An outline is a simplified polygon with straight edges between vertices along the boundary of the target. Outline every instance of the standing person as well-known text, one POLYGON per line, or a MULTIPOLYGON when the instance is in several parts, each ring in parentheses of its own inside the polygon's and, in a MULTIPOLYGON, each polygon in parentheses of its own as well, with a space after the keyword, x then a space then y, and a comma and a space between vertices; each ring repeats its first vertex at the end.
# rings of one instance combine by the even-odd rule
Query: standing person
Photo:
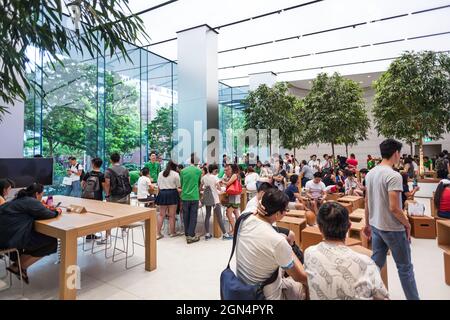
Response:
POLYGON ((443 152, 439 154, 438 157, 435 162, 435 170, 437 174, 437 177, 441 179, 446 179, 448 176, 450 171, 450 167, 449 160, 446 158, 444 153, 443 152))
MULTIPOLYGON (((240 195, 231 195, 227 194, 228 200, 226 206, 226 213, 228 220, 230 223, 230 229, 229 234, 233 234, 234 230, 235 222, 239 217, 240 199, 240 195), (233 218, 233 213, 235 218, 233 218)), ((227 165, 225 169, 225 175, 222 180, 222 184, 224 184, 227 189, 234 184, 237 179, 239 183, 239 167, 235 164, 227 165)))
POLYGON ((375 167, 375 162, 371 155, 368 155, 367 158, 367 169, 370 170, 375 167))
POLYGON ((66 187, 65 195, 67 196, 80 197, 81 195, 81 181, 84 175, 84 169, 82 165, 77 162, 76 157, 71 156, 70 158, 69 156, 69 163, 70 167, 67 171, 67 173, 70 178, 72 182, 71 184, 66 187))
POLYGON ((382 160, 381 164, 369 171, 366 177, 366 181, 367 195, 365 199, 365 218, 366 224, 364 229, 364 233, 368 238, 372 238, 372 245, 373 253, 372 258, 380 269, 385 265, 388 250, 390 249, 397 266, 398 272, 404 293, 408 300, 418 300, 419 296, 416 285, 413 267, 411 260, 410 235, 411 229, 409 221, 402 209, 401 200, 401 194, 403 190, 402 183, 402 179, 401 174, 393 170, 393 166, 398 164, 402 147, 401 143, 393 139, 387 139, 380 144, 380 149, 382 160))
POLYGON ((311 204, 310 207, 317 217, 318 210, 320 206, 326 198, 327 194, 325 184, 321 180, 321 173, 315 172, 313 180, 308 181, 305 186, 306 194, 311 204))
POLYGON ((14 186, 13 182, 11 180, 7 179, 1 179, 0 182, 0 205, 6 203, 6 200, 9 193, 14 186))
POLYGON ((301 177, 301 182, 302 186, 305 186, 307 182, 313 179, 314 177, 314 173, 310 166, 307 164, 306 160, 302 160, 301 164, 301 168, 299 174, 301 177))
POLYGON ((141 170, 141 174, 137 182, 137 200, 140 202, 144 202, 146 203, 153 200, 152 195, 151 197, 151 192, 153 192, 154 187, 153 189, 152 181, 150 175, 150 170, 146 167, 145 167, 141 170))
POLYGON ((407 157, 404 162, 404 171, 407 173, 408 177, 408 178, 413 179, 415 178, 415 172, 413 164, 413 161, 411 157, 407 157))
POLYGON ((321 171, 324 173, 326 173, 331 172, 329 171, 333 169, 333 164, 331 159, 328 154, 324 154, 323 157, 324 160, 321 167, 321 171))
POLYGON ((156 203, 160 209, 157 223, 158 231, 157 240, 163 238, 161 231, 164 220, 167 214, 169 218, 169 236, 172 237, 180 236, 181 234, 176 232, 176 217, 177 207, 180 199, 179 194, 181 187, 180 175, 177 171, 177 166, 171 159, 167 164, 165 170, 159 173, 157 181, 158 187, 158 194, 156 198, 156 203))
POLYGON ((284 164, 282 160, 280 160, 275 163, 275 172, 273 176, 274 184, 275 188, 276 186, 280 191, 284 191, 286 186, 286 180, 287 174, 284 168, 283 169, 283 164, 284 164))
MULTIPOLYGON (((85 199, 91 199, 101 201, 103 201, 103 192, 105 185, 105 176, 100 170, 103 163, 102 159, 98 158, 94 158, 91 160, 92 170, 85 174, 81 183, 82 193, 81 197, 85 199)), ((86 235, 86 240, 99 239, 101 238, 94 234, 86 235)))
POLYGON ((408 183, 408 177, 407 173, 401 173, 402 179, 402 184, 403 188, 401 198, 402 196, 402 208, 405 208, 405 204, 406 200, 413 200, 414 198, 415 193, 419 191, 420 189, 420 187, 418 186, 414 186, 412 191, 410 191, 408 183))
POLYGON ((152 180, 154 183, 157 181, 159 173, 161 172, 161 165, 158 159, 157 155, 155 151, 152 151, 149 156, 150 160, 149 162, 145 163, 144 167, 148 168, 150 172, 150 176, 152 180))
POLYGON ((222 211, 220 201, 219 192, 220 186, 219 184, 220 180, 217 176, 218 170, 218 166, 215 164, 209 164, 207 172, 201 179, 201 183, 203 191, 203 199, 206 210, 205 221, 205 240, 208 240, 212 238, 210 231, 210 223, 211 211, 212 209, 223 235, 222 238, 224 240, 229 240, 233 238, 233 236, 227 233, 225 229, 222 217, 222 211))
POLYGON ((320 164, 317 160, 317 156, 316 155, 312 155, 310 158, 310 162, 309 160, 308 165, 310 167, 313 172, 313 174, 319 171, 320 169, 320 164))
POLYGON ((197 167, 198 161, 196 158, 195 154, 191 154, 190 165, 182 170, 180 174, 181 188, 182 190, 181 195, 184 224, 186 240, 188 244, 197 242, 201 239, 195 235, 200 196, 200 189, 199 191, 201 180, 202 170, 197 167))
POLYGON ((106 170, 105 175, 105 188, 106 200, 109 202, 113 202, 125 204, 130 204, 130 199, 131 187, 130 182, 129 171, 123 166, 121 166, 120 161, 121 157, 117 152, 111 154, 110 158, 112 166, 106 170))

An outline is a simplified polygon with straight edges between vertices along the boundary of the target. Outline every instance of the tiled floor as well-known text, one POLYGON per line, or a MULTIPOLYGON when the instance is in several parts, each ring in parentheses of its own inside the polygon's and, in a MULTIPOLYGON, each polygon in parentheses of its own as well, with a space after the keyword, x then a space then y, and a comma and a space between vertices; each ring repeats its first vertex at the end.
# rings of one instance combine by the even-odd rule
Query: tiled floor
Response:
MULTIPOLYGON (((202 240, 198 243, 187 245, 183 237, 170 239, 166 237, 158 241, 158 268, 152 272, 145 272, 143 265, 125 271, 124 262, 112 263, 111 259, 106 259, 102 253, 92 254, 83 252, 80 245, 78 260, 81 270, 81 288, 78 293, 78 299, 219 299, 219 282, 220 272, 225 268, 230 252, 231 242, 214 239, 207 241, 202 240)), ((437 247, 436 240, 412 239, 412 253, 416 276, 417 285, 422 299, 450 299, 450 287, 444 283, 443 257, 442 250, 437 247)), ((42 260, 29 269, 30 284, 25 289, 25 298, 20 295, 19 282, 14 278, 14 287, 6 291, 0 292, 0 299, 56 299, 58 295, 58 267, 55 263, 57 255, 53 255, 42 260)), ((392 256, 388 256, 389 291, 392 299, 404 299, 394 262, 392 256)), ((136 255, 131 262, 143 262, 143 248, 136 246, 136 255)), ((0 276, 4 273, 0 269, 0 276)))

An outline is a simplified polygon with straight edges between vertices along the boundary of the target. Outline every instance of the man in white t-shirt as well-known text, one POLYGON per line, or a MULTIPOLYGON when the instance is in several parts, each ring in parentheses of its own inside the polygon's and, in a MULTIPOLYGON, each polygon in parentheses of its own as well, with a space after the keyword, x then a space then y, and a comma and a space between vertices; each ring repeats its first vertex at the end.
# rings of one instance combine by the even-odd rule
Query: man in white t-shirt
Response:
POLYGON ((68 175, 71 181, 71 184, 66 186, 65 196, 69 196, 76 197, 81 197, 81 183, 83 172, 84 169, 82 165, 77 162, 76 157, 71 156, 70 158, 69 156, 69 163, 70 167, 67 171, 67 175, 68 175))
POLYGON ((313 173, 320 171, 320 163, 317 159, 317 157, 316 155, 312 155, 309 162, 308 161, 308 166, 312 169, 313 173))
POLYGON ((279 274, 273 282, 262 289, 267 300, 297 300, 305 298, 305 291, 302 284, 306 284, 306 274, 301 263, 295 255, 283 235, 274 230, 272 224, 281 219, 285 214, 289 200, 284 193, 272 187, 264 193, 261 203, 258 207, 257 214, 251 215, 243 222, 239 229, 236 248, 236 274, 245 283, 254 285, 262 283, 271 277, 275 272, 279 274), (285 271, 290 277, 283 277, 285 271))
POLYGON ((322 180, 320 172, 315 172, 313 180, 308 181, 305 186, 306 195, 310 203, 310 207, 317 217, 318 209, 325 199, 327 195, 326 188, 325 184, 320 180, 322 180))
POLYGON ((335 202, 328 202, 321 207, 317 218, 319 228, 325 240, 317 245, 308 247, 305 252, 305 268, 308 278, 308 283, 311 300, 337 300, 360 299, 388 299, 389 295, 383 282, 378 267, 370 257, 356 252, 345 245, 345 239, 348 231, 351 225, 348 212, 343 206, 335 202))

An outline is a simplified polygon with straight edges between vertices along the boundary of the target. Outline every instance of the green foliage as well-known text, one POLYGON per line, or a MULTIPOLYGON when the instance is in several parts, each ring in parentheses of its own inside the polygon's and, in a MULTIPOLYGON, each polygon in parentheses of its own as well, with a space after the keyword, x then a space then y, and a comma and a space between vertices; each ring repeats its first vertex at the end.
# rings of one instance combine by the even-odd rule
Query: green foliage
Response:
POLYGON ((407 52, 392 62, 388 69, 374 85, 376 92, 373 111, 375 122, 375 127, 379 133, 387 137, 391 137, 421 144, 424 137, 428 137, 432 139, 440 139, 445 132, 450 130, 450 58, 448 54, 426 51, 421 53, 407 52))
POLYGON ((301 110, 300 118, 304 124, 301 136, 304 145, 319 143, 330 143, 332 146, 332 152, 334 155, 334 146, 342 144, 351 145, 364 140, 367 138, 367 132, 370 124, 365 107, 365 102, 363 98, 363 92, 361 88, 356 82, 344 78, 335 72, 331 77, 324 73, 320 73, 313 82, 312 87, 310 91, 304 100, 304 106, 301 110))
MULTIPOLYGON (((31 89, 33 78, 26 77, 26 67, 29 61, 25 51, 31 46, 41 49, 52 68, 61 63, 60 54, 70 56, 74 51, 88 57, 95 58, 107 50, 111 56, 115 54, 119 57, 130 60, 127 51, 127 43, 134 43, 141 35, 148 39, 143 22, 138 16, 127 16, 129 0, 75 0, 70 3, 80 8, 82 22, 78 33, 65 28, 63 12, 66 1, 60 0, 11 0, 0 2, 0 62, 0 100, 5 104, 12 104, 17 99, 26 100, 26 91, 31 89)), ((0 104, 0 122, 8 107, 0 104)), ((39 87, 39 82, 33 84, 39 87)), ((38 90, 37 95, 42 91, 38 90)))
POLYGON ((171 106, 164 106, 157 110, 156 116, 148 125, 148 138, 149 146, 150 150, 156 150, 159 154, 164 155, 170 155, 172 148, 172 135, 173 131, 172 120, 172 110, 171 106))
MULTIPOLYGON (((139 146, 139 96, 136 86, 123 83, 119 74, 109 71, 105 72, 105 110, 102 112, 103 104, 98 105, 101 110, 97 110, 97 67, 88 63, 79 63, 68 58, 63 65, 56 65, 54 70, 47 70, 47 76, 43 78, 43 83, 42 118, 43 153, 50 156, 71 155, 81 157, 85 154, 92 157, 98 156, 98 129, 103 127, 102 117, 105 113, 105 139, 107 155, 115 151, 122 154, 130 152, 139 146)), ((30 93, 30 99, 26 99, 25 126, 26 130, 39 132, 39 123, 35 122, 40 118, 39 111, 39 102, 30 93)), ((31 146, 33 141, 27 141, 26 146, 31 146)), ((29 77, 35 77, 33 72, 29 77)))
POLYGON ((278 129, 281 144, 286 147, 293 146, 297 140, 293 137, 299 129, 298 124, 298 117, 301 107, 301 103, 297 97, 289 93, 289 85, 286 83, 277 83, 271 88, 266 85, 260 85, 255 91, 250 91, 246 99, 241 102, 248 107, 244 110, 246 123, 245 124, 245 129, 278 129))

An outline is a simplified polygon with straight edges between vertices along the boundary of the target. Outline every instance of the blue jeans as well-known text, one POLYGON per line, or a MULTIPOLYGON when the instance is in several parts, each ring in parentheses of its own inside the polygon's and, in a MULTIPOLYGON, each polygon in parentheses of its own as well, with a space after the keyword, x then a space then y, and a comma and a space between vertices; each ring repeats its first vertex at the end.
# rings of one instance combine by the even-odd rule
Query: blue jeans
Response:
POLYGON ((409 242, 405 231, 383 231, 371 226, 372 232, 372 251, 373 249, 372 259, 380 269, 385 265, 388 250, 390 249, 397 267, 398 272, 402 287, 406 297, 409 300, 420 300, 415 280, 413 266, 411 260, 411 251, 409 242))
POLYGON ((195 228, 196 230, 198 212, 199 202, 198 200, 183 200, 182 203, 183 217, 185 233, 185 236, 194 237, 195 235, 195 228))
POLYGON ((78 179, 78 181, 74 181, 71 183, 73 184, 66 187, 65 196, 80 197, 81 197, 81 183, 78 179))
POLYGON ((446 219, 450 219, 450 211, 448 212, 442 211, 438 211, 438 217, 446 219))

